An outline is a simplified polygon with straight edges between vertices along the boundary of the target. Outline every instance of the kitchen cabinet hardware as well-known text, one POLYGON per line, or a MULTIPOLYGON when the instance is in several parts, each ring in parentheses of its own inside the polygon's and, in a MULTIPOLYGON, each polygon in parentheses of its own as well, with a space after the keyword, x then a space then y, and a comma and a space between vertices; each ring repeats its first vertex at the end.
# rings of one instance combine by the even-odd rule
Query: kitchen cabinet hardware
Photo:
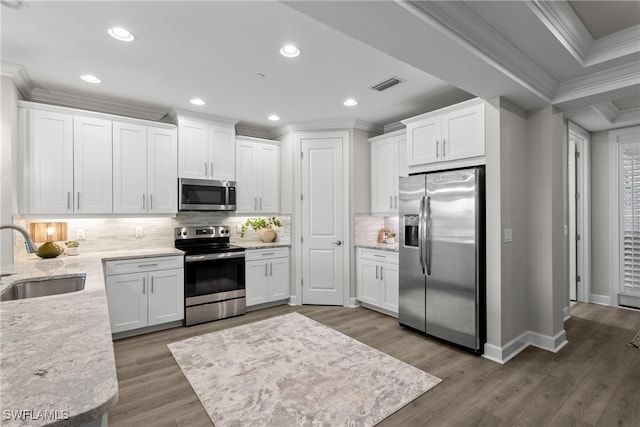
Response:
POLYGON ((386 256, 384 255, 376 254, 372 255, 375 257, 386 258, 386 256))
POLYGON ((71 208, 71 192, 68 191, 67 194, 67 209, 70 210, 71 208))
POLYGON ((77 210, 80 210, 80 193, 78 190, 77 195, 77 210))
POLYGON ((377 281, 379 278, 379 266, 377 265, 375 266, 376 270, 376 274, 375 277, 377 281))
POLYGON ((265 274, 263 275, 267 276, 268 274, 268 265, 269 264, 265 263, 265 274))
POLYGON ((257 210, 257 197, 255 197, 254 200, 254 209, 257 210))
POLYGON ((446 157, 446 140, 444 137, 442 140, 442 158, 446 157))
POLYGON ((145 268, 156 267, 159 265, 156 263, 153 263, 149 264, 138 264, 139 269, 140 268, 145 268))
POLYGON ((154 276, 151 276, 151 291, 153 294, 154 290, 154 276))
POLYGON ((143 289, 142 293, 145 294, 146 292, 146 277, 143 277, 142 279, 143 289))
POLYGON ((389 197, 390 201, 389 206, 390 209, 393 209, 393 195, 390 195, 389 197))
POLYGON ((380 280, 384 280, 383 275, 383 266, 380 266, 380 280))
POLYGON ((436 142, 435 149, 435 157, 438 158, 439 156, 439 142, 438 140, 434 141, 436 142))
POLYGON ((272 256, 276 253, 272 252, 266 252, 261 254, 263 255, 261 256, 272 256))
POLYGON ((395 209, 398 209, 398 196, 396 196, 398 195, 394 196, 395 200, 395 209))
POLYGON ((270 263, 270 276, 273 276, 273 263, 270 263))
POLYGON ((259 209, 262 210, 262 197, 259 198, 260 202, 259 205, 259 209))

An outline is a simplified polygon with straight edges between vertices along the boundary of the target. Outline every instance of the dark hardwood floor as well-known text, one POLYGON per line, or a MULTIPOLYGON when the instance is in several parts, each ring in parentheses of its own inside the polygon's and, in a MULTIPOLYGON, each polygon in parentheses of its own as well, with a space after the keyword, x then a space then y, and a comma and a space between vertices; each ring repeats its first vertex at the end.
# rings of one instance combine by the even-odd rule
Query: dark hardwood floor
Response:
POLYGON ((167 348, 166 344, 193 336, 252 322, 290 312, 297 311, 373 347, 441 378, 443 382, 382 422, 383 426, 640 426, 640 350, 626 345, 640 329, 640 312, 589 304, 576 304, 572 309, 572 316, 565 324, 569 343, 556 354, 530 347, 506 364, 501 365, 467 353, 399 326, 397 320, 367 309, 317 306, 281 306, 253 312, 243 316, 188 328, 178 328, 120 340, 114 343, 119 386, 119 402, 109 412, 109 426, 212 426, 211 421, 167 348))

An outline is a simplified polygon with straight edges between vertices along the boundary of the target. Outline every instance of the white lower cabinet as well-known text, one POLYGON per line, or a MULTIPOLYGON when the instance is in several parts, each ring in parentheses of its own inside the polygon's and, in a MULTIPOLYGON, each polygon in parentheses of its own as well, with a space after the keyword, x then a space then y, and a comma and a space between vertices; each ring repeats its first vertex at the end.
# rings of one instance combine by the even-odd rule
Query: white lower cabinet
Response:
POLYGON ((245 279, 246 293, 246 306, 254 306, 260 304, 288 299, 290 296, 290 283, 289 252, 289 248, 274 248, 272 249, 247 250, 245 257, 245 267, 246 275, 245 279))
POLYGON ((117 333, 180 320, 184 318, 184 280, 183 257, 179 256, 170 257, 142 258, 105 262, 106 289, 112 333, 117 333))
POLYGON ((358 299, 363 303, 374 308, 379 308, 383 311, 396 315, 398 314, 399 284, 399 262, 398 253, 387 251, 361 248, 357 248, 357 291, 358 299))

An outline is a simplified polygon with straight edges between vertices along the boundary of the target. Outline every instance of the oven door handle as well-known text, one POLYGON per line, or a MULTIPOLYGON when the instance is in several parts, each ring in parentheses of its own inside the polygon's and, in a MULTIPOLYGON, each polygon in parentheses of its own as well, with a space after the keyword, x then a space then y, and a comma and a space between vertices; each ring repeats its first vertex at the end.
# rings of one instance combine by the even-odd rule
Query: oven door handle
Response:
POLYGON ((234 258, 245 258, 245 252, 243 251, 241 252, 220 253, 197 255, 185 255, 185 262, 187 263, 194 262, 198 262, 223 259, 234 258))

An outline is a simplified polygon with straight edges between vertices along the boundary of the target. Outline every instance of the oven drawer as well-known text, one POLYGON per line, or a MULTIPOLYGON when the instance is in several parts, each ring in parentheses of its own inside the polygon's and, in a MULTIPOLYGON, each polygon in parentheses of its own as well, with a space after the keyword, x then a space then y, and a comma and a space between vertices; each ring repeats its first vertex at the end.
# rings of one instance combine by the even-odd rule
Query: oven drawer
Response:
POLYGON ((105 262, 105 273, 107 276, 120 274, 152 271, 183 268, 184 256, 168 256, 165 257, 139 258, 105 262))
POLYGON ((268 259, 288 257, 289 255, 289 247, 277 247, 279 248, 259 249, 246 250, 245 255, 246 261, 256 261, 268 259))

